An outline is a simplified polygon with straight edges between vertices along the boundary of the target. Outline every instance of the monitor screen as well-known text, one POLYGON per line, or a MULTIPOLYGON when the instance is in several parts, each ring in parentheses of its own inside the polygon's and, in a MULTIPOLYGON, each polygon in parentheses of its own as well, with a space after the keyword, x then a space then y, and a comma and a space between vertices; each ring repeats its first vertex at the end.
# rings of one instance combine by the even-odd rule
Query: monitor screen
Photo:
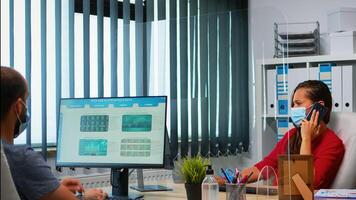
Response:
POLYGON ((61 99, 59 117, 57 137, 57 166, 80 167, 126 167, 131 168, 154 167, 163 167, 164 161, 165 130, 166 122, 166 104, 167 98, 164 96, 157 96, 153 97, 139 97, 105 98, 61 99))

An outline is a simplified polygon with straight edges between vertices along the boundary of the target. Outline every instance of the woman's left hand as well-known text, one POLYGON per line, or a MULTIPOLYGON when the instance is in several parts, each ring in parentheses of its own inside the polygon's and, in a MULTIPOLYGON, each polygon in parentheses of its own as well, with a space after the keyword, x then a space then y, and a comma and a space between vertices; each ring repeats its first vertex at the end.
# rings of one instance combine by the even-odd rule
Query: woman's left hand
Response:
POLYGON ((320 125, 318 125, 319 112, 314 110, 313 109, 311 117, 309 121, 305 119, 302 121, 301 126, 301 134, 302 140, 312 141, 313 138, 317 137, 320 131, 320 125))

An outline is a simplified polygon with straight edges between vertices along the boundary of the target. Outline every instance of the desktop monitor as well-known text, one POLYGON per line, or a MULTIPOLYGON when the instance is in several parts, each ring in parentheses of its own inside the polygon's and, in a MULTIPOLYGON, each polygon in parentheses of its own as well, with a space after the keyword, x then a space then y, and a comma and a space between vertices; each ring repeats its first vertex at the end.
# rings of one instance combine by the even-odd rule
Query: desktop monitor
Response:
POLYGON ((99 167, 112 168, 112 176, 113 196, 128 196, 128 168, 161 168, 164 166, 165 144, 166 112, 167 96, 148 96, 146 97, 89 98, 73 98, 61 99, 59 117, 57 137, 57 154, 56 165, 60 167, 99 167))

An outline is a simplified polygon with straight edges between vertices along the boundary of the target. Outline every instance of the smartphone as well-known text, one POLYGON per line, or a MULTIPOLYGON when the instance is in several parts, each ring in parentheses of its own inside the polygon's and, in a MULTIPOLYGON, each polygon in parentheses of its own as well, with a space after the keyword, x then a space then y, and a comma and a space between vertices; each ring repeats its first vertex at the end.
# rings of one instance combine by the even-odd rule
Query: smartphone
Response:
POLYGON ((308 114, 306 118, 309 121, 311 117, 314 110, 319 111, 318 124, 319 125, 321 120, 322 120, 327 113, 328 112, 328 108, 324 106, 319 103, 315 103, 308 114))

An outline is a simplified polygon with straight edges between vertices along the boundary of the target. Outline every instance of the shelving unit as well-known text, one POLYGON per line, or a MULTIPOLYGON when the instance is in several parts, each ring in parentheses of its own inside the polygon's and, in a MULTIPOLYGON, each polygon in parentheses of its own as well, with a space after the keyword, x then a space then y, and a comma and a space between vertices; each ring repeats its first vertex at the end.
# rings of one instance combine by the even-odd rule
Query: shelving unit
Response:
MULTIPOLYGON (((267 112, 270 105, 267 104, 267 95, 268 91, 267 82, 267 70, 271 70, 276 69, 276 65, 284 65, 288 64, 290 69, 288 73, 293 73, 293 71, 299 71, 303 70, 307 73, 305 77, 302 77, 306 80, 311 79, 317 79, 319 72, 318 64, 323 63, 333 63, 339 66, 352 65, 352 69, 353 75, 352 80, 349 84, 354 93, 353 104, 354 106, 356 103, 356 54, 349 55, 344 55, 332 56, 328 55, 318 56, 293 57, 289 58, 277 58, 260 60, 256 61, 255 70, 255 81, 254 85, 255 93, 255 107, 256 105, 255 113, 257 138, 256 139, 256 145, 261 147, 257 153, 257 159, 261 159, 270 152, 277 142, 277 128, 276 123, 278 119, 288 118, 288 115, 280 115, 276 113, 267 112)), ((291 91, 296 85, 292 87, 288 86, 291 91)), ((289 92, 288 98, 290 101, 290 96, 291 92, 289 92)), ((356 108, 352 111, 355 112, 356 108)), ((289 81, 288 84, 292 84, 289 81)))

